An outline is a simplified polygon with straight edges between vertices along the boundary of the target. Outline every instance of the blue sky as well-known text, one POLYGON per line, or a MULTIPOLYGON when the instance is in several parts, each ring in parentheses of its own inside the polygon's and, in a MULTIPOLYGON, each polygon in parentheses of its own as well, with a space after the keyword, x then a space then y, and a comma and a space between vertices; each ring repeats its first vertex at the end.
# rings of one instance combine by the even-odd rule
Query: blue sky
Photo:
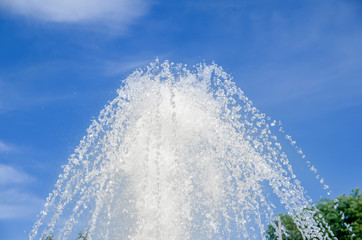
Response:
MULTIPOLYGON (((362 2, 357 0, 330 1, 261 1, 231 0, 215 1, 109 0, 106 5, 102 0, 46 0, 1 0, 0 5, 0 239, 9 240, 25 239, 44 201, 56 180, 60 169, 79 142, 91 121, 109 100, 114 98, 121 81, 136 68, 147 64, 155 59, 194 64, 204 60, 210 63, 214 61, 234 76, 234 80, 261 111, 284 123, 284 128, 298 143, 332 189, 332 197, 362 186, 362 2)), ((310 185, 311 194, 317 201, 320 187, 312 177, 305 180, 305 185, 310 185)), ((296 159, 291 162, 297 166, 303 159, 296 159)))

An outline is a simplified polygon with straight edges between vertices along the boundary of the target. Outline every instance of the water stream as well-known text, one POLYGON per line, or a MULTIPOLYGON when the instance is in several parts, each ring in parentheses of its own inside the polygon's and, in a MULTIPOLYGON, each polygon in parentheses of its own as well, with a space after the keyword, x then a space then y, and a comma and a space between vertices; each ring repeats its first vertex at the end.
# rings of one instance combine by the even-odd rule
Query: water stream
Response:
POLYGON ((184 65, 156 61, 144 69, 136 71, 124 80, 116 98, 103 109, 97 119, 93 121, 85 136, 65 166, 30 235, 30 239, 41 239, 52 234, 57 239, 74 239, 78 232, 88 232, 88 239, 129 239, 136 240, 159 239, 169 240, 202 239, 264 239, 266 226, 274 220, 276 215, 275 199, 293 216, 296 224, 306 238, 329 239, 327 235, 328 229, 323 223, 323 219, 314 219, 314 209, 306 210, 312 203, 295 175, 276 133, 280 126, 253 106, 251 102, 237 86, 223 69, 215 64, 208 65, 204 63, 189 68, 184 65))

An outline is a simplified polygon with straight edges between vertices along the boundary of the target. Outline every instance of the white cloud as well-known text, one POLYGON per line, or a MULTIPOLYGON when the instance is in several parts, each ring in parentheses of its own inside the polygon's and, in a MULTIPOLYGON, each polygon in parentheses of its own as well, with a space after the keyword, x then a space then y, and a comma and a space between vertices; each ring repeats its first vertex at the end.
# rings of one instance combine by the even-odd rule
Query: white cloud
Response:
POLYGON ((0 7, 13 13, 51 22, 68 23, 106 22, 118 23, 120 28, 146 13, 149 4, 144 0, 0 0, 0 7))
POLYGON ((38 212, 44 202, 43 200, 31 194, 24 192, 22 192, 16 189, 12 189, 5 191, 0 191, 0 220, 9 219, 16 219, 34 215, 38 212))
POLYGON ((32 177, 31 177, 25 173, 18 170, 11 166, 0 164, 0 186, 3 185, 17 183, 25 183, 32 180, 32 177))
POLYGON ((114 61, 105 61, 104 64, 104 74, 107 76, 116 76, 131 70, 133 71, 138 68, 141 67, 142 67, 150 63, 150 61, 148 60, 130 60, 128 61, 118 61, 120 62, 114 61))
MULTIPOLYGON (((0 140, 0 152, 6 152, 13 151, 14 149, 14 147, 0 140)), ((0 168, 1 170, 1 166, 0 164, 0 168)), ((1 106, 0 108, 1 110, 1 106)))
POLYGON ((0 164, 0 220, 9 219, 16 219, 23 218, 31 216, 35 216, 41 207, 44 202, 43 200, 33 194, 28 192, 25 184, 35 179, 33 177, 8 165, 0 164))
MULTIPOLYGON (((11 69, 3 69, 0 72, 0 114, 11 111, 15 111, 33 108, 37 108, 61 101, 66 101, 74 97, 73 93, 60 94, 57 92, 58 88, 56 90, 51 87, 43 92, 39 92, 37 88, 32 87, 42 83, 40 82, 49 81, 57 82, 51 79, 63 72, 68 71, 72 67, 80 69, 82 68, 73 61, 46 61, 48 62, 37 63, 35 64, 21 65, 11 69)), ((18 150, 18 148, 11 145, 9 146, 13 148, 12 150, 18 150)), ((2 1, 0 0, 0 6, 2 1)), ((0 153, 1 151, 1 145, 0 147, 0 153)))

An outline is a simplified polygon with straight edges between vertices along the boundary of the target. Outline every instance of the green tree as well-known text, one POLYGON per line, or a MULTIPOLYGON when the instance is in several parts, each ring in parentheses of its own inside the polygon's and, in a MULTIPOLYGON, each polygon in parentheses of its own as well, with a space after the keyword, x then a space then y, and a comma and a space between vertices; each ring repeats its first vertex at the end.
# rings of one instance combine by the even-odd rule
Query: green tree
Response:
MULTIPOLYGON (((79 232, 78 235, 77 239, 80 240, 87 240, 88 238, 88 231, 85 233, 79 232)), ((42 239, 45 240, 54 240, 54 236, 52 235, 50 235, 44 238, 42 239)))
POLYGON ((330 227, 332 231, 339 240, 350 240, 354 233, 356 239, 362 239, 362 196, 361 192, 358 188, 352 191, 353 192, 349 195, 342 194, 344 195, 338 197, 334 200, 326 199, 319 201, 317 207, 330 227), (352 231, 346 227, 346 224, 352 226, 352 231), (342 212, 344 215, 344 220, 341 216, 342 212))
MULTIPOLYGON (((316 206, 318 210, 317 215, 321 214, 330 228, 334 235, 336 237, 340 240, 362 239, 362 196, 361 192, 358 188, 349 195, 344 194, 332 200, 330 199, 321 199, 316 206), (347 225, 352 228, 348 230, 347 225), (342 212, 344 216, 341 215, 342 212)), ((297 228, 291 216, 284 214, 279 214, 281 223, 285 228, 288 236, 283 235, 283 240, 301 240, 303 239, 301 234, 297 228)), ((266 235, 269 240, 277 240, 278 238, 276 229, 271 225, 269 225, 266 232, 266 235)), ((274 221, 275 226, 278 226, 278 222, 274 221)))
MULTIPOLYGON (((286 240, 303 240, 302 234, 299 231, 291 216, 286 214, 278 214, 281 224, 286 228, 288 235, 288 236, 283 235, 283 239, 286 240)), ((276 230, 272 225, 268 225, 268 228, 266 232, 268 240, 269 239, 278 239, 277 231, 276 230)), ((275 224, 277 226, 280 224, 276 221, 275 224)))
POLYGON ((78 234, 78 238, 76 239, 83 240, 87 240, 88 238, 88 232, 85 233, 85 234, 81 232, 79 233, 78 234))

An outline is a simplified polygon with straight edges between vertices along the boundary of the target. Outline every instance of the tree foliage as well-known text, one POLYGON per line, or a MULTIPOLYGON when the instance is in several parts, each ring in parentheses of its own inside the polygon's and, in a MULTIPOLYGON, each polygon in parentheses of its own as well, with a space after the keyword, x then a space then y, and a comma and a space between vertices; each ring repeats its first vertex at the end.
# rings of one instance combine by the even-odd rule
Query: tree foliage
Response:
MULTIPOLYGON (((78 235, 79 236, 75 239, 80 240, 87 240, 88 238, 88 232, 85 233, 79 232, 78 235)), ((50 236, 46 236, 45 238, 42 239, 45 240, 54 240, 54 236, 52 235, 48 235, 50 236)))
MULTIPOLYGON (((297 228, 297 227, 292 218, 292 216, 285 214, 279 214, 280 221, 281 223, 285 228, 287 230, 288 236, 283 235, 283 240, 303 240, 302 234, 301 234, 297 228)), ((271 240, 271 239, 276 240, 278 239, 277 230, 272 225, 268 225, 268 228, 266 234, 267 234, 267 238, 271 240)), ((276 220, 275 222, 275 226, 278 226, 278 222, 276 220)))
POLYGON ((54 240, 54 236, 52 235, 50 235, 46 237, 45 236, 44 240, 54 240))
MULTIPOLYGON (((321 214, 333 233, 339 240, 362 239, 362 196, 361 192, 358 188, 349 195, 344 194, 334 199, 321 199, 316 206, 318 210, 317 215, 321 214)), ((283 240, 303 240, 302 234, 299 231, 291 216, 284 214, 279 214, 281 224, 284 226, 288 236, 283 235, 283 240)), ((278 226, 278 222, 276 220, 273 225, 269 225, 267 231, 266 230, 267 239, 272 240, 278 240, 277 231, 274 226, 278 226)))
POLYGON ((78 239, 81 240, 87 240, 88 238, 88 232, 84 233, 80 232, 79 234, 78 232, 78 239))

